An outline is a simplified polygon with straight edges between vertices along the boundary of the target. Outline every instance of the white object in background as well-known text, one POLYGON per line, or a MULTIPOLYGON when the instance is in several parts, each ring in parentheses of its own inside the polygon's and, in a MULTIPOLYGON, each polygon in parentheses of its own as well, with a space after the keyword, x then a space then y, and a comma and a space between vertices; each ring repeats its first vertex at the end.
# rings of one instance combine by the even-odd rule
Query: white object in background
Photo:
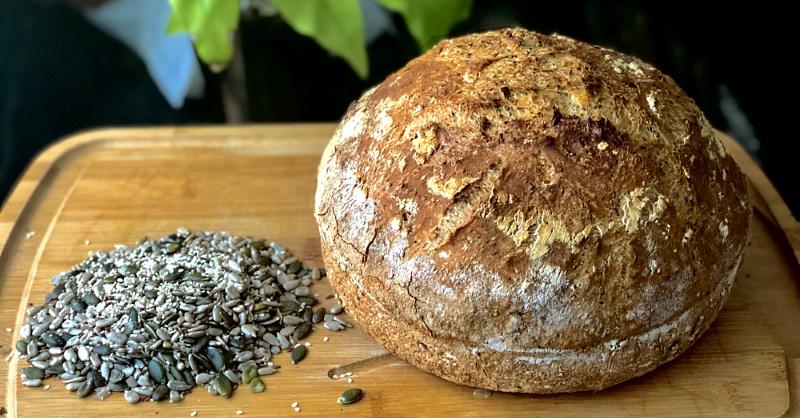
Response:
POLYGON ((177 109, 182 107, 185 99, 202 97, 205 86, 201 69, 196 57, 191 38, 188 34, 167 35, 165 30, 172 11, 168 0, 111 0, 95 8, 87 8, 83 11, 86 18, 96 26, 132 49, 144 62, 157 87, 172 107, 177 109))
POLYGON ((363 16, 365 37, 366 44, 368 45, 378 38, 382 33, 387 32, 391 34, 395 34, 396 30, 392 22, 390 13, 386 9, 382 7, 374 0, 360 0, 360 4, 363 16))

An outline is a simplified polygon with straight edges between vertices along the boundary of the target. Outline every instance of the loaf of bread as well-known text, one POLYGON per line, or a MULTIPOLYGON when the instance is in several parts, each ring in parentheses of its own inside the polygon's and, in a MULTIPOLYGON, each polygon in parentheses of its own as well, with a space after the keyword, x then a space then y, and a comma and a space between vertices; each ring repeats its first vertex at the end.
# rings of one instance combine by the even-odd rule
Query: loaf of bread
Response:
POLYGON ((323 155, 319 170, 315 207, 324 258, 334 289, 363 329, 392 352, 421 369, 460 384, 507 392, 552 393, 602 389, 645 373, 681 354, 707 330, 726 300, 744 250, 751 210, 745 179, 700 110, 670 78, 638 59, 561 36, 546 36, 520 29, 508 29, 444 40, 370 90, 351 106, 323 155))

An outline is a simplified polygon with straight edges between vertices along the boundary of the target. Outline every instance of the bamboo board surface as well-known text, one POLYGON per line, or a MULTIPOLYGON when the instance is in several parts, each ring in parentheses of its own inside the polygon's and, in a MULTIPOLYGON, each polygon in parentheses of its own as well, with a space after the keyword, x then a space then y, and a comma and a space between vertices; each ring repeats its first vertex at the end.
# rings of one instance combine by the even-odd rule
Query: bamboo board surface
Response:
MULTIPOLYGON (((10 354, 27 305, 40 303, 50 288, 49 278, 83 259, 89 250, 110 249, 117 243, 134 244, 141 236, 160 237, 182 226, 196 230, 209 229, 267 238, 283 243, 311 266, 321 266, 317 231, 312 212, 317 162, 335 124, 305 124, 237 127, 118 129, 87 132, 55 144, 34 161, 0 211, 0 396, 9 416, 73 415, 90 416, 187 416, 194 410, 201 416, 234 416, 237 410, 248 416, 283 416, 295 414, 289 405, 296 400, 302 409, 298 416, 489 416, 781 416, 791 404, 785 357, 789 357, 789 381, 796 381, 794 365, 800 357, 800 340, 793 325, 800 323, 800 300, 797 289, 798 267, 771 206, 783 203, 754 191, 757 209, 753 219, 752 237, 731 299, 710 331, 690 350, 673 363, 650 374, 602 392, 551 396, 495 394, 483 400, 473 395, 473 389, 452 384, 422 372, 389 355, 358 329, 335 333, 321 328, 312 334, 309 356, 300 365, 292 365, 285 353, 273 360, 283 367, 279 373, 265 378, 267 392, 255 395, 245 388, 227 400, 196 390, 177 404, 147 402, 129 406, 118 393, 103 401, 79 399, 54 378, 49 390, 25 388, 19 382, 19 368, 27 363, 10 354), (340 392, 355 385, 366 390, 365 399, 346 408, 335 402, 340 392), (354 384, 328 378, 330 369, 368 359, 373 360, 352 366, 354 384)), ((741 149, 727 144, 751 179, 761 171, 741 156, 741 149)), ((325 280, 311 287, 323 299, 332 292, 325 280)))

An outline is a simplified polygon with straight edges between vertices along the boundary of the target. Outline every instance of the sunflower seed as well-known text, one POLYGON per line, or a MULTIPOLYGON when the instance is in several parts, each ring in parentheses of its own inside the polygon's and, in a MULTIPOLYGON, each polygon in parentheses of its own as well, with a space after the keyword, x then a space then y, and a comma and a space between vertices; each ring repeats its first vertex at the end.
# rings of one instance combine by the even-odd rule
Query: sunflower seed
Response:
POLYGON ((79 398, 83 398, 87 396, 94 390, 94 386, 92 382, 93 381, 86 380, 88 381, 85 381, 79 386, 77 390, 77 394, 79 398))
POLYGON ((26 353, 29 359, 30 358, 37 356, 39 351, 38 346, 34 343, 28 343, 26 347, 26 353))
POLYGON ((278 370, 270 366, 266 366, 268 367, 263 367, 258 369, 257 372, 259 376, 264 376, 273 374, 277 372, 278 370))
POLYGON ((104 386, 104 387, 97 388, 95 391, 95 395, 96 399, 101 400, 103 400, 108 397, 111 393, 111 392, 110 388, 104 386))
POLYGON ((169 380, 167 384, 167 387, 172 390, 181 391, 185 391, 190 390, 192 386, 180 380, 169 380))
POLYGON ((283 323, 286 325, 296 325, 300 324, 304 322, 302 318, 292 315, 287 315, 283 317, 283 323))
POLYGON ((258 329, 256 325, 250 324, 246 324, 241 326, 241 329, 242 333, 249 337, 256 337, 258 329))
POLYGON ((72 382, 65 384, 65 389, 71 392, 73 392, 77 390, 82 386, 84 382, 82 381, 75 381, 77 382, 72 382))
POLYGON ((229 369, 228 369, 223 372, 225 376, 231 383, 235 384, 239 384, 240 382, 240 378, 238 374, 233 371, 229 369))
POLYGON ((43 370, 48 368, 49 367, 49 363, 45 361, 39 361, 33 360, 35 361, 30 361, 30 364, 36 368, 42 369, 43 370))
POLYGON ((262 341, 263 340, 273 346, 280 346, 281 344, 277 337, 273 334, 269 333, 265 333, 262 337, 262 341))
POLYGON ((343 305, 339 304, 335 304, 330 308, 329 312, 334 315, 340 314, 344 309, 343 305))
POLYGON ((200 373, 196 375, 195 376, 195 383, 198 385, 203 385, 207 383, 211 380, 212 376, 210 374, 206 373, 200 373))
POLYGON ((126 390, 124 393, 124 398, 128 403, 133 404, 137 403, 141 399, 140 395, 136 392, 132 390, 126 390))

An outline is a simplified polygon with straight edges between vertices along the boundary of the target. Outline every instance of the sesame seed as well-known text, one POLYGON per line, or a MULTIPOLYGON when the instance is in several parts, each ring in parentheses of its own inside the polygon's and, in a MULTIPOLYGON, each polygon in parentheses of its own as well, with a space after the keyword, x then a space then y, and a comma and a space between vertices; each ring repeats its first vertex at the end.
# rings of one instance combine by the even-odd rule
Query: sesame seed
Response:
POLYGON ((299 413, 301 410, 301 408, 299 407, 294 407, 294 411, 299 413))
POLYGON ((329 341, 329 337, 325 336, 323 339, 324 342, 328 342, 329 341))
POLYGON ((27 231, 25 234, 25 238, 28 239, 32 238, 36 233, 35 231, 27 231))
POLYGON ((353 383, 353 379, 352 378, 348 378, 347 381, 349 383, 353 383))
POLYGON ((243 413, 243 411, 239 410, 237 410, 236 413, 236 415, 242 415, 243 413))
POLYGON ((193 416, 197 416, 197 414, 198 414, 196 410, 192 410, 190 414, 190 416, 195 417, 193 416))
POLYGON ((292 403, 291 406, 293 408, 297 407, 298 406, 298 402, 296 401, 292 403))

